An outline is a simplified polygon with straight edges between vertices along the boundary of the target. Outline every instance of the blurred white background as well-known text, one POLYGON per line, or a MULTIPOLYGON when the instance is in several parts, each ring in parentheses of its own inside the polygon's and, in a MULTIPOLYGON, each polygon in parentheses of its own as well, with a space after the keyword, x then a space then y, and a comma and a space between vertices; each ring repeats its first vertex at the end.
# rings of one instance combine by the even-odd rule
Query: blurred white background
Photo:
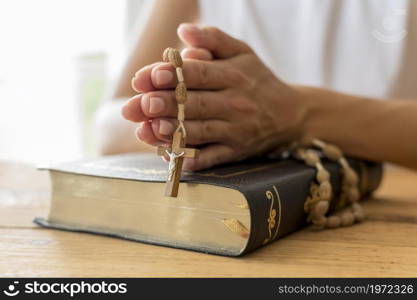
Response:
POLYGON ((99 102, 109 85, 116 77, 127 51, 128 32, 136 11, 141 9, 143 0, 1 0, 0 5, 0 159, 18 160, 36 163, 74 159, 94 153, 94 137, 90 134, 92 117, 99 102))

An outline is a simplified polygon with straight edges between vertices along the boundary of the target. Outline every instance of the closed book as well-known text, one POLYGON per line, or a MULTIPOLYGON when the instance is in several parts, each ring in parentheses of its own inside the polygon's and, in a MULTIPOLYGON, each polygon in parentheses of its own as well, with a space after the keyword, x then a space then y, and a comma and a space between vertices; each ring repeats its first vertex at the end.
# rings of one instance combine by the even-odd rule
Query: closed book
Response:
MULTIPOLYGON (((94 233, 154 244, 230 256, 239 256, 277 240, 307 225, 304 203, 309 195, 311 184, 315 177, 315 169, 293 159, 256 158, 196 172, 183 172, 180 184, 178 198, 164 197, 165 181, 167 177, 167 165, 160 158, 150 154, 128 154, 104 157, 48 166, 52 183, 51 203, 49 214, 46 218, 36 218, 35 222, 42 226, 65 230, 94 233)), ((382 175, 382 165, 354 159, 349 159, 350 164, 358 173, 362 198, 367 196, 379 186, 382 175)), ((330 172, 334 195, 330 208, 332 212, 346 205, 345 201, 339 196, 341 187, 340 165, 323 159, 324 165, 330 172)))

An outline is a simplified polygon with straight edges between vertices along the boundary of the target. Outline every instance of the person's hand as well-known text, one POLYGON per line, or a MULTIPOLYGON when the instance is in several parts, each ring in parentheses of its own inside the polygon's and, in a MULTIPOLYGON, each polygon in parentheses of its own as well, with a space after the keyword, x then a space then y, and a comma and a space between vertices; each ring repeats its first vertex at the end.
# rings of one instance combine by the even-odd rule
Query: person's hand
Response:
MULTIPOLYGON (((179 36, 189 47, 182 52, 185 82, 188 89, 188 98, 185 109, 186 119, 184 123, 187 133, 187 144, 200 147, 200 156, 196 159, 185 159, 184 169, 197 170, 267 152, 292 141, 301 135, 307 108, 295 89, 279 80, 261 61, 248 45, 231 37, 218 29, 210 27, 202 28, 189 24, 182 24, 178 29, 179 36)), ((151 145, 166 145, 171 139, 177 124, 176 118, 177 106, 173 91, 177 83, 174 67, 170 63, 158 62, 138 70, 131 84, 140 94, 130 99, 122 109, 123 116, 130 121, 141 123, 136 132, 139 139, 151 145)))

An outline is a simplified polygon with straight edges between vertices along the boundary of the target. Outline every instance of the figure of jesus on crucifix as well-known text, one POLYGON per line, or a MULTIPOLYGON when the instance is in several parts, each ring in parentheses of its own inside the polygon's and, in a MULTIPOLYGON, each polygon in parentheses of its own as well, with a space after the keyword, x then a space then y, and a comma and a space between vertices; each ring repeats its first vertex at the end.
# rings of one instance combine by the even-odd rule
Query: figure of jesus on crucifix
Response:
POLYGON ((182 167, 184 158, 193 158, 197 157, 199 150, 191 148, 185 148, 185 139, 181 130, 178 130, 174 133, 172 145, 171 147, 164 147, 162 146, 158 147, 158 155, 163 156, 168 154, 169 158, 170 158, 168 174, 167 183, 165 191, 165 195, 171 197, 176 197, 178 193, 179 183, 181 176, 182 167))

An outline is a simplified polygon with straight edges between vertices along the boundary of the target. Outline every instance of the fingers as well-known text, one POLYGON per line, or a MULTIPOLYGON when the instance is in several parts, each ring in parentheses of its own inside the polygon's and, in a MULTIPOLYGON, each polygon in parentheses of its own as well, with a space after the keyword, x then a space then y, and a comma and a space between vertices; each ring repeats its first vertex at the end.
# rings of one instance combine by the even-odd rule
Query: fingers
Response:
MULTIPOLYGON (((128 120, 135 122, 141 122, 155 118, 168 117, 176 118, 178 111, 177 102, 175 98, 175 92, 168 90, 163 90, 159 91, 155 91, 144 94, 138 95, 128 100, 122 109, 122 116, 128 120)), ((188 100, 185 104, 186 120, 192 120, 200 119, 203 120, 213 119, 226 120, 229 116, 228 93, 226 89, 225 91, 188 91, 187 96, 188 100)))
POLYGON ((153 146, 157 146, 164 145, 165 143, 156 137, 153 131, 152 127, 151 122, 142 122, 138 127, 136 130, 136 135, 138 139, 148 144, 153 146))
POLYGON ((212 166, 227 162, 234 161, 234 152, 232 148, 226 145, 222 144, 212 144, 202 148, 197 158, 193 159, 187 157, 184 161, 183 168, 190 171, 195 171, 212 167, 212 166))
MULTIPOLYGON (((249 46, 243 42, 232 37, 220 30, 214 27, 205 27, 201 28, 195 25, 183 23, 178 28, 178 35, 185 43, 192 47, 184 49, 182 56, 185 58, 200 61, 208 61, 213 59, 213 55, 217 58, 229 58, 240 54, 253 52, 249 46)), ((161 64, 157 63, 145 67, 138 71, 132 81, 132 86, 135 91, 140 92, 145 92, 154 90, 160 88, 172 88, 176 81, 175 76, 173 72, 168 72, 165 66, 159 70, 154 67, 161 64)), ((222 75, 216 69, 208 69, 208 64, 190 64, 190 73, 188 77, 192 77, 196 79, 189 88, 222 88, 223 85, 218 86, 218 82, 212 80, 216 78, 210 75, 222 75), (207 86, 203 86, 197 83, 207 83, 207 86), (193 77, 197 74, 200 76, 193 77)), ((184 61, 184 72, 188 73, 186 63, 184 61)), ((219 79, 224 79, 224 76, 220 76, 219 79)))
MULTIPOLYGON (((225 133, 229 132, 229 125, 227 122, 219 120, 191 120, 183 122, 186 130, 187 136, 186 135, 187 144, 198 145, 220 142, 227 138, 225 133)), ((154 145, 157 143, 165 143, 172 140, 172 136, 178 125, 178 121, 172 118, 153 119, 152 122, 143 122, 147 124, 140 127, 137 132, 137 137, 141 140, 149 144, 154 145), (149 131, 150 128, 152 131, 152 135, 149 131), (151 128, 148 127, 150 123, 151 128)))
MULTIPOLYGON (((226 106, 225 92, 219 91, 188 91, 187 96, 187 101, 185 104, 186 120, 194 120, 198 119, 202 120, 226 118, 227 115, 226 106)), ((141 106, 142 114, 150 118, 170 117, 177 118, 178 108, 175 97, 175 93, 172 91, 158 91, 156 92, 151 92, 144 95, 142 99, 141 106)))
MULTIPOLYGON (((197 158, 193 159, 185 158, 183 168, 190 171, 195 171, 208 168, 213 166, 219 164, 235 160, 234 157, 234 152, 232 148, 226 145, 222 144, 211 144, 202 148, 197 158)), ((160 146, 162 145, 167 146, 166 142, 158 140, 159 139, 155 136, 153 127, 158 127, 161 125, 159 124, 154 125, 155 122, 149 123, 151 122, 143 122, 139 128, 138 128, 136 133, 139 139, 145 142, 154 146, 160 146)), ((169 159, 163 157, 166 162, 169 159)), ((162 122, 167 120, 159 120, 162 122)))
MULTIPOLYGON (((199 156, 195 159, 185 158, 183 167, 185 170, 194 171, 209 168, 215 165, 235 160, 234 153, 233 149, 227 145, 214 143, 216 144, 211 144, 200 149, 199 156)), ((167 143, 158 139, 153 131, 159 129, 160 124, 153 124, 156 122, 143 122, 138 128, 136 132, 139 139, 151 145, 156 146, 167 145, 167 143)), ((191 127, 187 123, 187 127, 191 127)))
MULTIPOLYGON (((206 61, 190 59, 185 59, 183 66, 183 72, 186 84, 189 89, 202 89, 215 90, 227 88, 227 87, 241 85, 247 79, 241 72, 231 68, 224 67, 224 63, 220 61, 206 61)), ((175 68, 169 63, 159 63, 152 66, 148 66, 138 71, 132 81, 132 87, 137 91, 147 92, 162 89, 172 89, 176 87, 177 81, 175 68)))
POLYGON ((155 89, 152 84, 153 83, 149 80, 144 80, 147 78, 150 78, 153 67, 159 64, 159 62, 149 65, 144 67, 136 72, 135 76, 133 77, 131 81, 131 85, 133 89, 134 90, 139 93, 144 92, 150 91, 155 89), (143 80, 135 80, 137 77, 141 78, 145 79, 143 80))
POLYGON ((141 102, 143 95, 144 94, 139 94, 129 99, 123 106, 121 110, 122 116, 126 119, 133 122, 141 122, 148 119, 146 115, 143 112, 141 108, 141 102))
POLYGON ((181 55, 183 59, 189 58, 187 59, 206 60, 212 60, 213 58, 213 56, 211 52, 206 49, 202 48, 186 48, 182 50, 181 55))
POLYGON ((210 51, 217 58, 229 58, 240 54, 252 52, 251 48, 243 42, 234 38, 220 30, 214 27, 203 27, 201 28, 193 24, 183 23, 178 28, 177 33, 181 40, 188 45, 193 47, 204 48, 210 51))

